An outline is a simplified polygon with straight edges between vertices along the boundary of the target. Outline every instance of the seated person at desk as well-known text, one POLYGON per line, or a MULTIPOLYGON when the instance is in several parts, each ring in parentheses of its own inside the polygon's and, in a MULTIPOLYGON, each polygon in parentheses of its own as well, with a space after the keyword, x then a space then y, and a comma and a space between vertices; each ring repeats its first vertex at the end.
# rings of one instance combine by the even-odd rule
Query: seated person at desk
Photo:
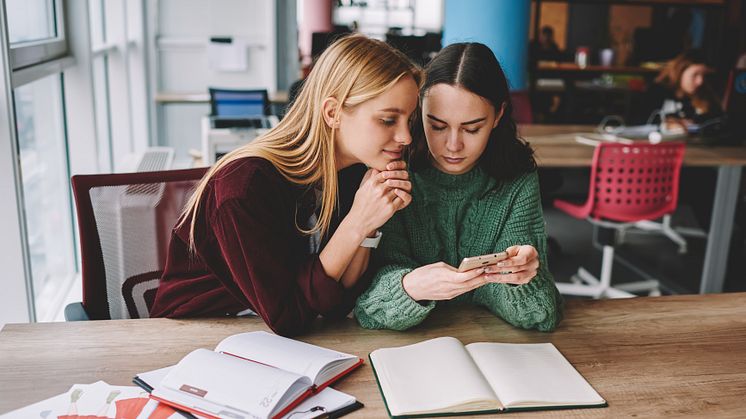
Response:
POLYGON ((150 316, 183 317, 236 315, 250 310, 258 314, 278 334, 291 335, 303 332, 317 316, 344 316, 352 309, 355 299, 366 285, 357 282, 367 267, 372 239, 367 239, 397 211, 409 205, 411 185, 400 153, 411 140, 408 120, 416 108, 420 71, 402 54, 380 41, 357 35, 337 40, 322 56, 286 117, 266 134, 224 156, 201 180, 172 234, 165 268, 150 316))
MULTIPOLYGON (((706 138, 717 138, 728 134, 723 110, 718 99, 710 86, 705 80, 705 76, 710 70, 701 51, 691 50, 679 55, 666 63, 653 84, 643 98, 644 102, 641 107, 634 123, 645 123, 654 111, 661 110, 665 117, 665 127, 670 130, 683 130, 699 135, 699 139, 706 138)), ((707 167, 700 168, 684 167, 681 173, 679 204, 691 207, 697 222, 704 229, 709 229, 716 178, 715 169, 707 167)))
POLYGON ((563 54, 555 40, 554 35, 554 29, 550 26, 543 26, 541 29, 538 40, 533 40, 530 45, 529 53, 531 65, 536 65, 540 61, 553 61, 557 62, 563 60, 563 54))
POLYGON ((490 48, 478 43, 460 43, 447 46, 428 65, 420 97, 423 112, 414 125, 413 142, 410 157, 413 201, 411 205, 391 218, 382 229, 383 239, 373 255, 371 287, 358 298, 354 313, 364 328, 405 330, 422 322, 437 305, 451 302, 485 306, 498 316, 517 327, 550 331, 556 328, 561 318, 562 299, 555 286, 546 261, 546 238, 533 151, 517 134, 505 75, 490 48), (462 258, 505 251, 511 256, 499 265, 459 273, 456 268, 462 258))
POLYGON ((699 51, 691 50, 681 54, 665 64, 660 73, 643 98, 643 102, 633 123, 644 123, 650 118, 651 114, 657 110, 661 110, 666 117, 667 125, 686 128, 696 124, 700 125, 719 120, 723 115, 723 111, 716 96, 704 77, 710 70, 706 64, 703 56, 699 51))

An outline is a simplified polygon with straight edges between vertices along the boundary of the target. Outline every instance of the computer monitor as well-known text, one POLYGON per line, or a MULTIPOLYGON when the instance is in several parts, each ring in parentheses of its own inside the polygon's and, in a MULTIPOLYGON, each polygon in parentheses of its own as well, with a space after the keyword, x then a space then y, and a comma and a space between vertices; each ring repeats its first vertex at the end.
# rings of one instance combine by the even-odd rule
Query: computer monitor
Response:
POLYGON ((259 116, 269 115, 269 106, 268 93, 266 89, 241 90, 235 89, 231 89, 209 88, 211 111, 211 116, 230 117, 236 117, 259 116))
POLYGON ((335 26, 332 31, 326 32, 312 32, 311 56, 314 60, 325 51, 328 46, 341 37, 351 33, 348 27, 341 26, 335 26))
POLYGON ((389 33, 386 36, 387 43, 402 52, 419 65, 426 65, 429 39, 424 36, 408 35, 389 33))

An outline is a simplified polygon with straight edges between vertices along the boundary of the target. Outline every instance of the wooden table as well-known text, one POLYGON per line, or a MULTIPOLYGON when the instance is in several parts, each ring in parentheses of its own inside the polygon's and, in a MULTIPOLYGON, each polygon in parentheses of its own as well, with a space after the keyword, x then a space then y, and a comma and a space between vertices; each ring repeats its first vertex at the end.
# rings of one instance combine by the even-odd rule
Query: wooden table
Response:
MULTIPOLYGON (((367 358, 368 353, 376 348, 405 345, 440 336, 455 336, 465 344, 478 341, 529 343, 552 342, 609 403, 609 408, 517 413, 527 417, 618 417, 639 416, 746 417, 746 293, 638 298, 621 300, 572 300, 567 303, 564 320, 557 331, 550 333, 520 330, 508 325, 485 310, 471 307, 437 309, 421 326, 405 332, 363 330, 351 319, 329 324, 319 320, 313 331, 299 339, 315 344, 354 354, 366 359, 366 364, 334 387, 358 398, 367 407, 355 413, 354 417, 386 418, 385 409, 367 358)), ((113 385, 127 385, 136 373, 171 365, 193 349, 200 347, 212 348, 224 337, 241 332, 268 329, 258 318, 226 318, 207 320, 179 320, 157 319, 24 324, 6 325, 0 333, 0 414, 64 392, 73 384, 104 380, 113 385)))
MULTIPOLYGON (((713 205, 712 218, 708 235, 704 265, 700 285, 700 293, 709 293, 722 292, 724 283, 733 224, 740 188, 742 166, 746 165, 746 147, 687 145, 683 165, 694 167, 717 167, 718 173, 713 205)), ((535 150, 539 166, 560 168, 565 167, 590 167, 595 148, 575 141, 575 133, 590 133, 595 131, 595 126, 579 125, 519 125, 519 133, 530 142, 535 150)))
MULTIPOLYGON (((531 143, 536 152, 539 165, 543 167, 587 167, 591 165, 594 149, 593 147, 575 141, 575 134, 595 132, 596 127, 589 125, 535 125, 519 125, 519 134, 531 143)), ((724 166, 741 166, 746 165, 746 147, 726 146, 687 145, 684 161, 684 166, 701 167, 724 166)))

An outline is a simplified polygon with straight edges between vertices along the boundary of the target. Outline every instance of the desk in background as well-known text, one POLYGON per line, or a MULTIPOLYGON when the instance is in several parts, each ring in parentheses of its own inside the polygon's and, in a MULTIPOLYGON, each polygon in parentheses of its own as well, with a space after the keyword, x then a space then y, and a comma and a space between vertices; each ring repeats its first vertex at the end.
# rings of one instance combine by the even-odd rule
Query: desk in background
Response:
POLYGON ((202 163, 207 166, 213 165, 219 158, 231 151, 254 140, 255 138, 268 132, 270 128, 275 127, 279 122, 278 116, 273 115, 241 118, 243 117, 231 117, 225 118, 206 115, 202 117, 201 126, 201 137, 202 163), (217 122, 223 122, 224 127, 217 127, 217 122), (230 124, 241 125, 237 127, 231 127, 230 124), (253 124, 257 125, 254 127, 245 126, 253 124))
MULTIPOLYGON (((718 173, 712 215, 711 226, 708 235, 704 264, 700 285, 700 293, 722 292, 727 265, 730 242, 738 196, 742 170, 742 166, 746 165, 746 147, 736 147, 687 145, 683 166, 702 167, 718 167, 718 173)), ((576 142, 573 133, 593 132, 596 127, 581 125, 524 125, 519 127, 519 134, 529 141, 536 152, 537 161, 540 167, 560 168, 565 167, 590 167, 594 151, 593 147, 576 142)))
MULTIPOLYGON (((210 101, 210 97, 208 92, 157 92, 154 99, 157 104, 182 103, 201 103, 208 104, 210 101)), ((274 104, 286 104, 288 101, 288 91, 277 91, 269 95, 269 101, 274 104)))
MULTIPOLYGON (((299 338, 310 343, 358 355, 366 360, 366 364, 334 386, 363 402, 367 406, 349 417, 387 417, 367 355, 376 348, 405 345, 440 336, 454 336, 465 344, 481 341, 524 343, 552 342, 609 403, 609 408, 535 412, 527 414, 533 417, 616 417, 717 416, 746 417, 746 300, 746 293, 725 294, 653 297, 618 300, 572 300, 567 303, 564 320, 557 331, 550 333, 520 330, 510 326, 484 309, 473 307, 448 307, 436 311, 420 326, 405 332, 364 330, 352 318, 329 324, 319 319, 311 332, 299 338)), ((154 319, 6 325, 0 332, 0 414, 64 392, 73 384, 103 380, 115 385, 129 385, 134 374, 174 364, 191 351, 200 347, 212 349, 221 339, 235 333, 268 329, 259 318, 224 318, 208 320, 180 320, 154 319)))
MULTIPOLYGON (((155 104, 159 106, 172 105, 205 105, 210 103, 210 94, 206 92, 159 92, 155 94, 154 98, 155 104)), ((268 98, 269 100, 270 114, 280 117, 285 114, 288 103, 289 96, 287 91, 276 91, 270 93, 268 98)))

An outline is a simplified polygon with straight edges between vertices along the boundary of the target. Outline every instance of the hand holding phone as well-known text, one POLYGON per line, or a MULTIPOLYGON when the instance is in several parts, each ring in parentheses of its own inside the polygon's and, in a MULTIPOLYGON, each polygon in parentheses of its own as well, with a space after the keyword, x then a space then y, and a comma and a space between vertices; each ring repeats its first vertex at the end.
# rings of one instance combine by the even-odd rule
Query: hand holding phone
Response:
POLYGON ((469 257, 463 259, 458 268, 458 272, 465 272, 477 268, 490 266, 495 264, 508 258, 508 253, 504 251, 499 253, 487 254, 479 256, 469 257))
POLYGON ((519 285, 525 284, 531 281, 538 273, 540 262, 538 251, 531 245, 515 245, 507 248, 504 252, 508 254, 508 258, 501 262, 499 267, 488 267, 485 275, 488 281, 491 282, 519 285))

